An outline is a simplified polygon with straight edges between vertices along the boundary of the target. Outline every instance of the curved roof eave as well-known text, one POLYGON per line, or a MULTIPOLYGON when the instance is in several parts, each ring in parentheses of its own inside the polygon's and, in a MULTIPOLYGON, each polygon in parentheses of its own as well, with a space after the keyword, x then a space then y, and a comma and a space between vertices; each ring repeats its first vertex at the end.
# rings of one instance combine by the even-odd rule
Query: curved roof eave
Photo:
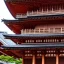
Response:
POLYGON ((2 35, 4 34, 8 34, 5 32, 0 32, 0 40, 1 44, 6 45, 16 45, 13 41, 9 39, 4 39, 6 38, 2 35))
POLYGON ((6 2, 6 0, 4 0, 4 2, 7 8, 13 17, 15 18, 15 14, 14 13, 10 7, 6 2))
POLYGON ((8 2, 4 0, 5 3, 9 11, 12 15, 15 19, 16 18, 16 14, 21 14, 22 12, 22 14, 27 12, 28 6, 29 5, 24 5, 23 3, 19 5, 15 3, 8 2))

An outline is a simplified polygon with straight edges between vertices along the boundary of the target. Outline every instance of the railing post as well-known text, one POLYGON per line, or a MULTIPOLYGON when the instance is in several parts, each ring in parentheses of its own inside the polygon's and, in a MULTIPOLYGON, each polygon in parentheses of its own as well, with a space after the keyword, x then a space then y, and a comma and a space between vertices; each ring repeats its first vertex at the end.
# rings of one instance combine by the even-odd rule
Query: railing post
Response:
POLYGON ((25 35, 26 33, 26 28, 25 30, 25 35))
POLYGON ((40 27, 39 29, 39 34, 40 32, 40 27))
POLYGON ((53 12, 53 6, 52 8, 52 14, 53 12))
POLYGON ((21 31, 21 34, 23 34, 23 28, 21 31))
POLYGON ((47 8, 47 14, 48 12, 48 6, 47 8))
POLYGON ((61 26, 61 33, 63 33, 62 28, 61 26))
POLYGON ((37 13, 38 15, 38 11, 37 9, 37 13))

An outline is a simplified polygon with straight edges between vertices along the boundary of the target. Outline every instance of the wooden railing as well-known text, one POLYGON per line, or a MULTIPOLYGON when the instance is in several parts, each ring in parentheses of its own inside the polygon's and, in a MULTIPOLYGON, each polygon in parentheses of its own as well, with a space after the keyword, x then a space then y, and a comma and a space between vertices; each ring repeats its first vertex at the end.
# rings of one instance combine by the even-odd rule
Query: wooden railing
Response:
POLYGON ((47 28, 39 29, 22 29, 21 32, 23 34, 38 34, 51 33, 64 33, 64 28, 60 27, 62 28, 49 28, 45 29, 47 28))
POLYGON ((64 14, 64 8, 62 11, 61 9, 57 10, 53 10, 53 7, 51 11, 48 10, 48 9, 45 11, 43 11, 43 9, 39 11, 40 10, 34 11, 28 12, 28 10, 26 14, 18 14, 17 13, 16 18, 27 18, 29 16, 36 16, 49 15, 53 15, 60 14, 64 14))

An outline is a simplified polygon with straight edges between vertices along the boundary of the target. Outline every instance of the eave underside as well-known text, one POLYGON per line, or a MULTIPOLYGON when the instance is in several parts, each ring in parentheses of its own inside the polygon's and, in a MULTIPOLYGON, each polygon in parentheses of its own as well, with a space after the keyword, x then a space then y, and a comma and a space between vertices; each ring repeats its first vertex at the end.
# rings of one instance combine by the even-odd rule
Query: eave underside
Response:
POLYGON ((14 51, 14 50, 3 50, 2 47, 1 47, 2 45, 0 45, 0 55, 4 54, 3 55, 9 55, 9 56, 12 56, 16 58, 20 58, 20 56, 22 57, 18 52, 19 50, 18 51, 17 50, 14 51), (19 56, 20 55, 20 56, 19 56))
POLYGON ((45 0, 46 1, 42 0, 34 0, 36 1, 32 0, 31 1, 25 0, 27 1, 19 0, 5 0, 5 2, 8 8, 12 15, 16 18, 16 14, 23 14, 28 12, 26 11, 30 11, 35 10, 33 11, 41 9, 43 6, 43 8, 48 7, 50 8, 50 6, 54 6, 55 8, 56 5, 60 6, 60 5, 64 7, 63 3, 64 5, 64 1, 62 0, 63 1, 57 0, 58 1, 54 0, 49 0, 51 1, 45 0))
MULTIPOLYGON (((25 0, 27 1, 23 0, 6 0, 4 1, 11 2, 37 2, 35 1, 40 2, 44 2, 42 1, 47 2, 47 0, 43 1, 45 0, 25 0)), ((60 0, 55 1, 57 0, 50 0, 52 3, 52 1, 59 2, 63 2, 63 0, 60 1, 60 0)))

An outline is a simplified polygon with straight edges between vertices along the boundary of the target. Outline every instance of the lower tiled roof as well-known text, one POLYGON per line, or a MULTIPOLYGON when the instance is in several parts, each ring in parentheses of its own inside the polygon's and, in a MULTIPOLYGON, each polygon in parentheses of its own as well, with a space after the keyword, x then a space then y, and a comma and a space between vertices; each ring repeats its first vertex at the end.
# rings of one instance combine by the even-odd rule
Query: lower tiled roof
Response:
POLYGON ((27 44, 16 45, 4 46, 1 47, 4 49, 26 49, 24 50, 29 49, 40 49, 53 48, 64 48, 64 43, 25 43, 27 44))
POLYGON ((44 37, 64 37, 64 34, 63 33, 60 33, 56 34, 4 34, 5 37, 9 37, 16 38, 23 38, 24 37, 25 38, 30 37, 28 38, 33 37, 31 38, 35 37, 37 38, 44 37))

